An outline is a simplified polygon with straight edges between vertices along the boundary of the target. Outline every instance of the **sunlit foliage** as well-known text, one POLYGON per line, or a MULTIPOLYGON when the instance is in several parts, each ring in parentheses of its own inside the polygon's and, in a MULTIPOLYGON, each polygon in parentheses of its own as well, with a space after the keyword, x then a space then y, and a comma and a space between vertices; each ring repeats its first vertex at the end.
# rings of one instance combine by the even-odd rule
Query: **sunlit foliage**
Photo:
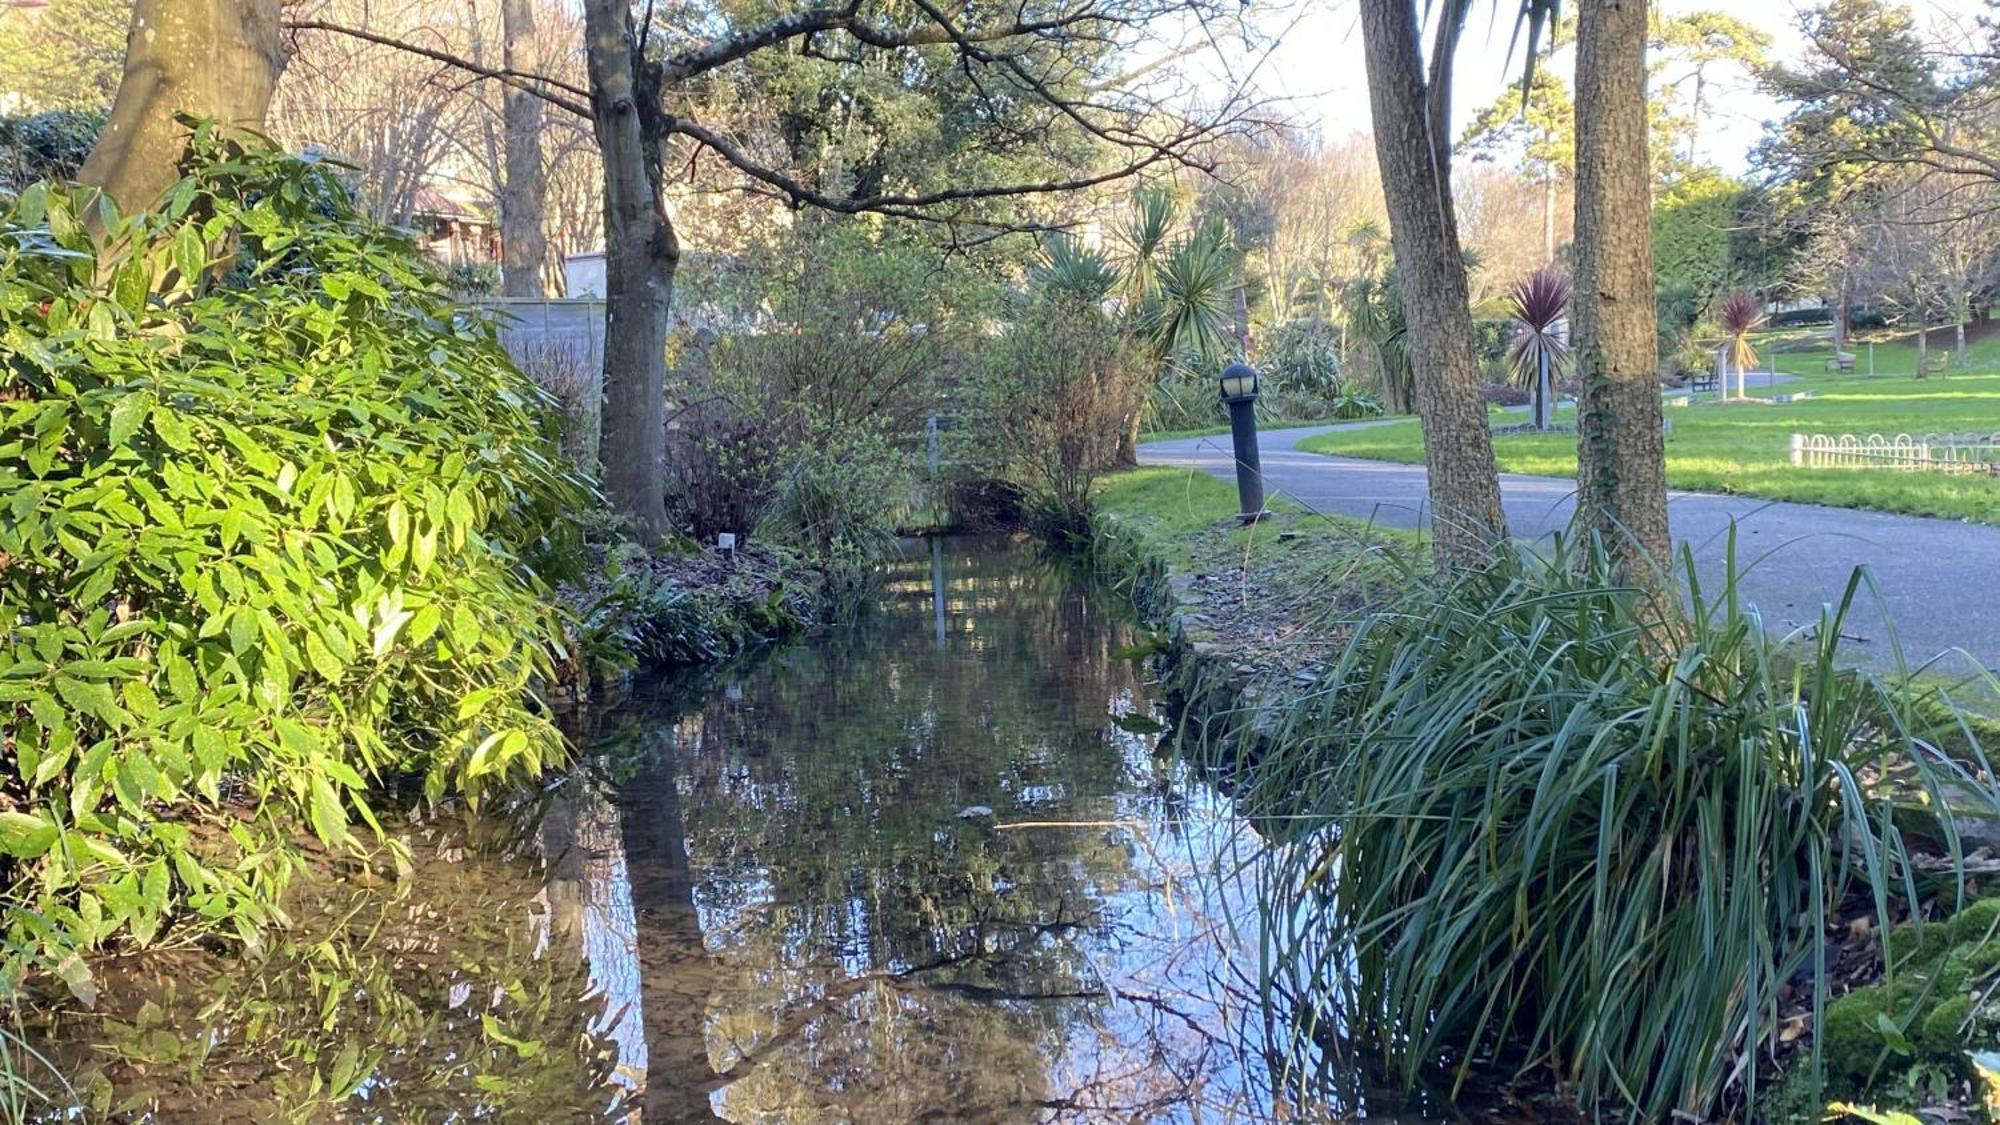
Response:
POLYGON ((427 794, 481 790, 539 769, 562 753, 560 736, 530 702, 562 634, 546 582, 569 558, 561 521, 591 499, 558 455, 546 398, 509 363, 486 327, 441 296, 440 278, 399 236, 357 220, 330 169, 222 140, 199 128, 193 141, 198 167, 149 212, 122 218, 81 189, 34 185, 0 209, 0 723, 0 873, 6 880, 7 987, 38 960, 87 1000, 95 990, 77 950, 119 940, 145 945, 180 927, 222 931, 250 943, 275 920, 303 828, 330 850, 361 849, 376 826, 365 793, 395 777, 420 777, 427 794))

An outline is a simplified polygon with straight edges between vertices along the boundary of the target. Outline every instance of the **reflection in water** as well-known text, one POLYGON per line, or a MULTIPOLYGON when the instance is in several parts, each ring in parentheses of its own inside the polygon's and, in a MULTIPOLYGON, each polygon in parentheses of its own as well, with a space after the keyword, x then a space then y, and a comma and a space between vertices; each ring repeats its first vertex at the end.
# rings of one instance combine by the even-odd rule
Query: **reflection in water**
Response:
POLYGON ((111 1002, 97 1013, 60 1012, 42 1038, 78 1082, 86 1119, 182 1121, 792 1121, 1237 1120, 1270 1115, 1263 1065, 1237 1047, 1255 1010, 1255 972, 1233 960, 1211 873, 1240 830, 1221 797, 1154 756, 1149 704, 1133 664, 1112 657, 1131 637, 1111 608, 1022 551, 950 543, 891 569, 881 611, 847 632, 691 683, 663 684, 624 710, 597 717, 585 763, 561 784, 512 810, 445 814, 397 827, 415 870, 327 865, 306 883, 294 932, 256 961, 202 950, 161 951, 102 968, 111 1002))
MULTIPOLYGON (((1063 577, 1019 553, 935 545, 929 557, 890 574, 884 611, 847 636, 778 653, 693 710, 639 704, 615 719, 601 746, 614 786, 632 912, 624 965, 591 959, 612 1008, 639 1012, 647 1061, 623 1067, 649 1120, 867 1121, 1256 1116, 1262 1071, 1235 1050, 1256 984, 1223 956, 1228 932, 1204 906, 1213 857, 1236 830, 1221 799, 1155 759, 1149 739, 1120 727, 1117 717, 1150 710, 1133 667, 1111 655, 1129 641, 1125 625, 1063 577)), ((616 899, 600 886, 576 893, 581 900, 616 899)))

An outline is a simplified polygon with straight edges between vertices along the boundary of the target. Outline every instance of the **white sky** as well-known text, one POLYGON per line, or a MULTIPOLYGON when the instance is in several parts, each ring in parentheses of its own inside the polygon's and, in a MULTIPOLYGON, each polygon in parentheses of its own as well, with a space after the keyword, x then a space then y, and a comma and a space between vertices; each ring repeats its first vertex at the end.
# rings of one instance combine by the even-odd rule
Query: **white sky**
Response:
MULTIPOLYGON (((1308 7, 1285 35, 1267 65, 1265 87, 1292 100, 1300 121, 1317 123, 1322 136, 1332 140, 1369 129, 1368 107, 1357 5, 1351 0, 1307 1, 1308 7)), ((1508 0, 1488 0, 1487 13, 1475 14, 1460 48, 1454 97, 1455 131, 1519 75, 1520 59, 1508 60, 1515 5, 1508 0)), ((1702 156, 1733 175, 1745 172, 1749 150, 1761 135, 1764 122, 1781 115, 1782 109, 1739 75, 1728 75, 1718 83, 1713 72, 1704 100, 1710 107, 1699 136, 1702 156)), ((1772 34, 1774 55, 1782 59, 1795 58, 1803 42, 1798 30, 1799 11, 1816 6, 1792 0, 1656 0, 1662 12, 1677 13, 1708 8, 1723 10, 1772 34)), ((1940 29, 1969 27, 1975 14, 1994 11, 1994 0, 1914 0, 1910 4, 1922 22, 1940 29)), ((1557 60, 1558 69, 1567 69, 1567 59, 1557 60)))

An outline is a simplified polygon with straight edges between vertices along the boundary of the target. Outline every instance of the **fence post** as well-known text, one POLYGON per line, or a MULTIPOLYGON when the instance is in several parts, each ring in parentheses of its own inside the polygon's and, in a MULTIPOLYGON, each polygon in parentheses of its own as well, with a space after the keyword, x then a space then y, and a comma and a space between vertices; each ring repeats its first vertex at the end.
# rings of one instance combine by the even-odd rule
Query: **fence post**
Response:
POLYGON ((1791 435, 1790 448, 1790 457, 1791 463, 1795 468, 1804 466, 1805 434, 1795 432, 1791 435))

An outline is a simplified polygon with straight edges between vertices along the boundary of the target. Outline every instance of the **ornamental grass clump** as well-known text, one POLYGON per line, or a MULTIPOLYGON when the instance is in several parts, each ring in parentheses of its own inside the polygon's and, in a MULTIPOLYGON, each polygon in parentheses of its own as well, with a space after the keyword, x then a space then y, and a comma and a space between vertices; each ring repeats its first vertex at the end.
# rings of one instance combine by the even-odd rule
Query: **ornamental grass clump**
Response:
MULTIPOLYGON (((1886 940, 1898 903, 1963 897, 1962 880, 1925 885, 1891 811, 1893 800, 2000 813, 2000 797, 1973 731, 1936 698, 1843 665, 1839 638, 1865 578, 1860 572, 1795 654, 1765 635, 1730 575, 1719 592, 1703 586, 1683 558, 1692 607, 1664 618, 1644 591, 1616 584, 1604 552, 1558 541, 1369 616, 1311 694, 1294 705, 1240 780, 1267 846, 1261 896, 1266 986, 1302 1011, 1301 1042, 1353 1037, 1376 1046, 1401 1079, 1546 1069, 1579 1104, 1662 1121, 1676 1110, 1703 1121, 1754 1096, 1758 1058, 1787 1014, 1828 1001, 1827 920, 1862 902, 1886 940)), ((1942 852, 1960 851, 1947 819, 1942 852)))
POLYGON ((282 916, 279 897, 308 833, 329 850, 358 849, 380 835, 368 793, 396 779, 420 779, 425 794, 478 793, 538 771, 562 754, 563 741, 534 701, 562 635, 548 583, 573 557, 566 522, 592 495, 560 458, 549 398, 513 368, 486 325, 446 299, 439 275, 403 237, 357 217, 329 167, 226 141, 196 128, 191 173, 148 211, 123 218, 88 190, 38 184, 0 202, 0 760, 0 998, 32 968, 51 969, 84 999, 94 992, 80 950, 211 932, 251 941, 282 916))

